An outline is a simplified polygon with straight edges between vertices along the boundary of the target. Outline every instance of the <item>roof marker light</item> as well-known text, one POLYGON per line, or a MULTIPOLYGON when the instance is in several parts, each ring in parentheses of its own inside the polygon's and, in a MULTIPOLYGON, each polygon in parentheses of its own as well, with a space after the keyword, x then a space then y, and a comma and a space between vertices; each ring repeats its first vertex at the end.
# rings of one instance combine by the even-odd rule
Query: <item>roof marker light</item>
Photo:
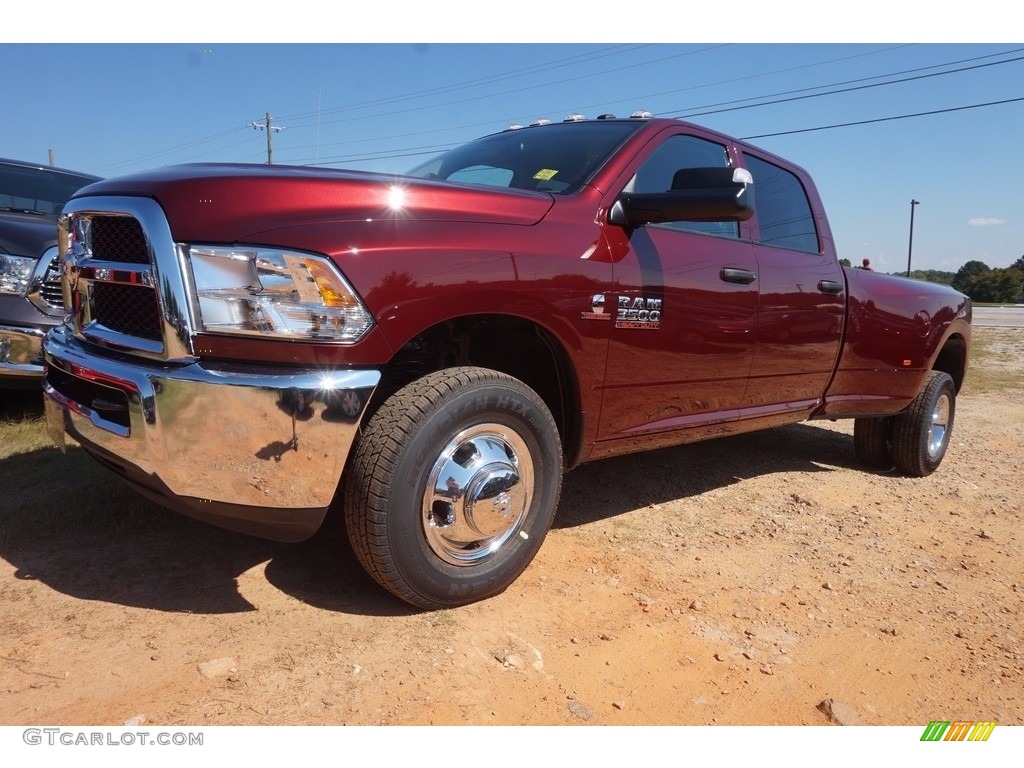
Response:
POLYGON ((652 119, 654 116, 652 112, 645 110, 640 110, 633 112, 630 116, 630 118, 635 119, 652 119))
POLYGON ((563 122, 577 122, 586 121, 587 119, 584 115, 577 113, 572 113, 563 119, 563 122))
POLYGON ((530 124, 532 128, 533 127, 537 126, 550 125, 552 121, 546 118, 539 118, 530 124))

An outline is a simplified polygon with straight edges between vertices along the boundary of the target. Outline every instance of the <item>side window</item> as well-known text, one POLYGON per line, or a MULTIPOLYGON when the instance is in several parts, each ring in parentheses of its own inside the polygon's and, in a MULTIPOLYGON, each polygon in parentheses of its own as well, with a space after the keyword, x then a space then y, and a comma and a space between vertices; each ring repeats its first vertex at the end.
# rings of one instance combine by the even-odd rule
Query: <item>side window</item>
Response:
MULTIPOLYGON (((671 190, 675 173, 683 168, 729 167, 730 163, 725 146, 692 136, 677 135, 671 137, 655 150, 639 169, 627 186, 626 191, 638 193, 659 193, 671 190)), ((739 224, 735 222, 694 222, 680 221, 656 225, 681 230, 737 238, 739 237, 739 224)))
POLYGON ((756 217, 758 222, 761 242, 767 245, 794 249, 811 253, 819 253, 819 242, 811 208, 804 189, 798 178, 787 170, 747 154, 745 160, 754 180, 756 217))

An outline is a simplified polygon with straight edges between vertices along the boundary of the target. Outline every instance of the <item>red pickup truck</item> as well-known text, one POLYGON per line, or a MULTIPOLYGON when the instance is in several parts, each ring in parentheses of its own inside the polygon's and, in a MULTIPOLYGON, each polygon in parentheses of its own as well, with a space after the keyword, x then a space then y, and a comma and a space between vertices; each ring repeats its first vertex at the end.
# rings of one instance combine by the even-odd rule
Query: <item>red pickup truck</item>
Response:
POLYGON ((564 471, 595 459, 811 419, 854 418, 856 455, 873 468, 924 476, 937 468, 949 444, 956 398, 968 365, 970 299, 946 287, 840 267, 819 195, 806 171, 762 150, 689 123, 640 116, 518 126, 453 149, 401 176, 317 168, 216 164, 172 167, 91 184, 67 203, 58 229, 67 318, 45 339, 45 403, 51 434, 61 446, 66 434, 137 489, 173 509, 243 532, 294 542, 314 534, 332 505, 341 509, 355 553, 371 575, 394 594, 423 609, 459 605, 500 593, 529 565, 553 521, 564 471))

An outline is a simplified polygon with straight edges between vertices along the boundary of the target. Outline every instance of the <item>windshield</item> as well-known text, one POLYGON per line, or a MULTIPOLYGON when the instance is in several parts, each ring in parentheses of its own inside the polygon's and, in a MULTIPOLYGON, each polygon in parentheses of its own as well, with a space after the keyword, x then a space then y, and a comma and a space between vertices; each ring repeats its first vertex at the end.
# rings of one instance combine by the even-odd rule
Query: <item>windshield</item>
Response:
POLYGON ((98 177, 72 173, 65 171, 43 167, 12 165, 0 163, 0 210, 11 210, 42 214, 57 214, 72 195, 83 186, 98 180, 98 177))
POLYGON ((620 145, 643 124, 639 121, 596 121, 592 122, 563 123, 510 130, 482 138, 452 150, 411 170, 407 175, 499 187, 560 193, 571 193, 583 186, 620 145))

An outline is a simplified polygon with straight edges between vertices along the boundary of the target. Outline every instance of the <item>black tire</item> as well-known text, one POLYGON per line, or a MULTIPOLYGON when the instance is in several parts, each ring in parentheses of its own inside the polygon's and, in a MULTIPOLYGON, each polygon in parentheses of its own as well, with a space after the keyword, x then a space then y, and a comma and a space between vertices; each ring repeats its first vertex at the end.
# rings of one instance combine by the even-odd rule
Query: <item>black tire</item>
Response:
POLYGON ((891 446, 892 418, 857 418, 854 423, 854 445, 855 453, 859 461, 869 467, 881 470, 891 470, 894 466, 891 446))
POLYGON ((926 380, 925 385, 906 411, 893 419, 892 444, 893 458, 897 469, 908 475, 922 477, 931 474, 940 464, 947 450, 954 423, 956 390, 952 378, 944 372, 932 370, 926 380))
POLYGON ((391 593, 420 608, 435 609, 464 605, 501 593, 525 570, 538 551, 552 523, 561 487, 562 459, 558 430, 546 405, 533 390, 512 377, 488 369, 463 367, 432 373, 407 385, 387 399, 365 425, 346 471, 343 500, 346 525, 354 553, 371 576, 391 593))

